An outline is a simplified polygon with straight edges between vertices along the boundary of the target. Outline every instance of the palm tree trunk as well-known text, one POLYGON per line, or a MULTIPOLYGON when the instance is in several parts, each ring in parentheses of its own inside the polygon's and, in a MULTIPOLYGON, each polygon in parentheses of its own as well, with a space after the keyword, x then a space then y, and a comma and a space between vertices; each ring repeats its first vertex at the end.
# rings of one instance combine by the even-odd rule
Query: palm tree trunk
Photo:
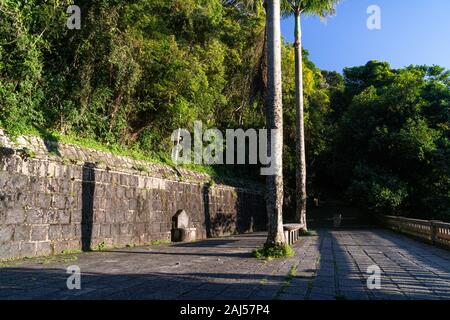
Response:
POLYGON ((304 121, 304 107, 303 84, 303 70, 302 65, 303 61, 302 56, 301 27, 301 12, 297 9, 295 13, 295 66, 296 70, 295 74, 296 82, 296 124, 297 130, 296 135, 296 159, 297 163, 296 170, 296 219, 301 225, 302 223, 304 229, 307 230, 306 217, 306 203, 307 199, 306 186, 306 167, 305 144, 304 121))
POLYGON ((282 209, 283 205, 283 181, 282 166, 283 144, 283 125, 282 102, 281 52, 281 30, 280 7, 280 0, 268 0, 266 20, 267 27, 268 85, 267 108, 267 128, 271 130, 275 129, 273 138, 269 132, 269 144, 268 149, 270 150, 273 164, 275 167, 273 174, 267 176, 267 198, 268 230, 267 245, 284 244, 283 223, 282 209))

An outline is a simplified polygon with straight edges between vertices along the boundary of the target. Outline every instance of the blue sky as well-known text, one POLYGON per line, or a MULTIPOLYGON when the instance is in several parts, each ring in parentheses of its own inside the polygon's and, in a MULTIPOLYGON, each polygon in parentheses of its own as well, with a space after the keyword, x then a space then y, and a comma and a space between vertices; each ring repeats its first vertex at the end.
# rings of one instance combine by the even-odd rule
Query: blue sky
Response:
MULTIPOLYGON (((302 22, 304 47, 309 51, 311 60, 321 69, 340 71, 345 67, 365 64, 368 60, 380 60, 390 62, 392 67, 397 68, 413 64, 440 65, 450 70, 450 0, 344 0, 337 6, 337 14, 322 21, 318 17, 305 16, 302 22), (369 30, 366 25, 369 16, 366 12, 369 5, 378 5, 381 10, 381 30, 369 30)), ((282 23, 282 32, 285 39, 289 42, 293 42, 294 18, 287 18, 282 23)))

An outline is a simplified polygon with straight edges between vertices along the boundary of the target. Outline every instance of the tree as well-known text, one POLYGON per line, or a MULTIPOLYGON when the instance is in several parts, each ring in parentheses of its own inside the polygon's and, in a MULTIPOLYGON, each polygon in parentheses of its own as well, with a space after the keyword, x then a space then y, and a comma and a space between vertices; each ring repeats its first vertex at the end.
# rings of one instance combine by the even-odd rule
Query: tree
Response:
POLYGON ((318 15, 324 17, 333 13, 336 5, 340 0, 283 0, 282 5, 284 15, 294 15, 295 19, 295 58, 296 98, 296 158, 297 162, 296 171, 296 220, 300 222, 307 231, 306 214, 306 203, 307 199, 306 180, 306 162, 305 141, 304 118, 303 74, 303 61, 302 52, 301 29, 301 15, 304 14, 318 15))
POLYGON ((285 241, 283 231, 283 217, 282 213, 283 205, 283 178, 282 167, 283 145, 283 121, 282 98, 281 47, 281 35, 280 0, 269 0, 266 2, 267 44, 268 85, 267 108, 267 129, 274 131, 273 135, 269 134, 269 148, 275 168, 275 172, 267 176, 267 200, 268 230, 267 245, 283 245, 285 241))
POLYGON ((342 101, 350 101, 337 122, 337 129, 333 138, 336 171, 327 180, 336 183, 336 188, 345 192, 344 196, 354 204, 371 213, 377 213, 406 216, 421 219, 450 219, 450 172, 449 168, 450 142, 450 88, 449 83, 450 73, 439 67, 413 66, 402 69, 393 69, 385 62, 370 61, 364 66, 349 68, 344 70, 345 93, 346 97, 342 101))

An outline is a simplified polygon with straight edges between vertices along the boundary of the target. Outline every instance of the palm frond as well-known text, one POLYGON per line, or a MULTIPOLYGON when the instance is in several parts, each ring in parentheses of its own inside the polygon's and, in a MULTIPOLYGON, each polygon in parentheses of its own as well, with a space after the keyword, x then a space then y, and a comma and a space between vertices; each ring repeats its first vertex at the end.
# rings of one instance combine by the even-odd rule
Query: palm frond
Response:
POLYGON ((337 5, 342 1, 340 0, 281 0, 281 8, 283 17, 289 16, 295 13, 296 10, 299 10, 302 14, 311 15, 317 15, 323 18, 330 16, 335 14, 335 9, 337 5))

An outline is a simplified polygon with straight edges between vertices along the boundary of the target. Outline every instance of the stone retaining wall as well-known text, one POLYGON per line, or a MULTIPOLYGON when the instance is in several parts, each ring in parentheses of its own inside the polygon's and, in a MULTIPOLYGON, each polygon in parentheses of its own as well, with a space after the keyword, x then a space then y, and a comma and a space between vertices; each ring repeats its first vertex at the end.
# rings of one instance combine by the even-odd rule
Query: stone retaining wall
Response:
POLYGON ((27 257, 56 254, 69 250, 135 245, 144 245, 154 241, 170 240, 172 218, 178 210, 184 209, 189 215, 192 227, 197 228, 197 238, 215 237, 264 229, 266 224, 265 204, 261 185, 248 185, 235 186, 210 184, 210 176, 167 166, 147 163, 67 144, 43 140, 33 137, 21 137, 13 142, 0 131, 0 259, 27 257))

